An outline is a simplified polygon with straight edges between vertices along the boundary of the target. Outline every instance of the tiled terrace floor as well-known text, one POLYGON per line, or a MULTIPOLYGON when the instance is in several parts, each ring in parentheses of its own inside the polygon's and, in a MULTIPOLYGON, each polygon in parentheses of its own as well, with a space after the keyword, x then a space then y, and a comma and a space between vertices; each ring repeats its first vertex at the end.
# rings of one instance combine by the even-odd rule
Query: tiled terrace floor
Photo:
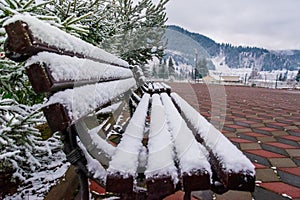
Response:
MULTIPOLYGON (((223 195, 215 197, 218 200, 243 200, 252 199, 261 200, 270 199, 274 200, 289 199, 296 199, 300 200, 300 91, 293 91, 231 86, 208 85, 202 84, 174 83, 168 83, 172 89, 185 99, 218 128, 237 146, 244 152, 244 154, 256 165, 257 185, 254 193, 230 191, 223 195)), ((210 199, 209 194, 200 194, 194 194, 202 199, 210 199)))

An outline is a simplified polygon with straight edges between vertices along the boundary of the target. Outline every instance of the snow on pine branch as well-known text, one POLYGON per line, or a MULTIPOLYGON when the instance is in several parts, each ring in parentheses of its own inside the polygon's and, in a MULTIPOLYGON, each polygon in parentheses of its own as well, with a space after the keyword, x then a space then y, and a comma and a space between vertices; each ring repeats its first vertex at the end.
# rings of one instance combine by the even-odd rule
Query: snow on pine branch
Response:
POLYGON ((37 111, 38 106, 32 107, 20 104, 11 99, 3 99, 0 95, 0 144, 1 148, 0 163, 1 168, 6 169, 12 169, 13 173, 13 179, 17 179, 21 181, 21 184, 16 195, 5 197, 8 199, 24 199, 25 194, 29 196, 32 194, 34 199, 40 195, 43 196, 49 189, 51 185, 55 184, 57 178, 61 177, 65 173, 66 167, 65 156, 61 150, 61 142, 59 136, 55 135, 47 140, 42 140, 40 131, 34 127, 38 124, 45 123, 42 113, 37 111), (51 176, 45 177, 47 173, 52 174, 51 176))

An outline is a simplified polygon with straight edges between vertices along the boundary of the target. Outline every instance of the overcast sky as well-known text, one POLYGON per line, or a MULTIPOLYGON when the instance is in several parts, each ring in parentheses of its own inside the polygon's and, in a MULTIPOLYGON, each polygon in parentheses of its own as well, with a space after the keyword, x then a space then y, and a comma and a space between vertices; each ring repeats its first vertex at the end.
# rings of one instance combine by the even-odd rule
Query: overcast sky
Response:
POLYGON ((300 0, 170 0, 167 5, 167 12, 168 20, 167 24, 173 24, 178 25, 190 31, 199 33, 207 36, 219 43, 230 43, 236 45, 242 45, 262 47, 269 49, 300 49, 300 0))

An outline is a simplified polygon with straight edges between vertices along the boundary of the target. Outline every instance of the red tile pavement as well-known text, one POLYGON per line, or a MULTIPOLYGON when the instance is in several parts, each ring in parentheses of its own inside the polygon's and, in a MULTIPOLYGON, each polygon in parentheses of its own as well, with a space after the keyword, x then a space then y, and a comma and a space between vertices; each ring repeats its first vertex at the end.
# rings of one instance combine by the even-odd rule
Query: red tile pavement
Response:
MULTIPOLYGON (((226 92, 226 111, 225 122, 226 130, 221 130, 232 142, 239 143, 241 147, 252 144, 247 142, 252 139, 262 140, 261 144, 253 145, 253 149, 243 148, 243 150, 251 159, 257 169, 263 170, 269 168, 268 163, 281 162, 281 166, 288 165, 284 162, 291 161, 293 167, 282 167, 277 169, 282 172, 289 173, 291 177, 295 176, 299 176, 300 156, 291 157, 287 153, 283 155, 265 150, 260 149, 262 145, 271 149, 286 151, 297 151, 300 147, 300 109, 299 92, 292 92, 284 90, 275 90, 269 89, 234 86, 220 86, 225 88, 226 92), (255 160, 261 161, 261 164, 255 163, 255 160), (235 136, 234 132, 239 133, 235 136)), ((205 111, 206 117, 209 121, 210 112, 212 107, 211 97, 210 92, 216 87, 203 84, 170 83, 172 89, 178 91, 179 94, 189 102, 193 102, 190 94, 192 89, 200 104, 200 108, 205 111)), ((286 194, 292 197, 300 199, 300 188, 291 185, 287 182, 283 183, 276 179, 276 182, 261 183, 261 187, 278 194, 286 194)), ((254 193, 262 191, 257 189, 254 193)))
POLYGON ((289 135, 285 136, 281 136, 281 138, 282 138, 295 141, 298 142, 300 142, 300 137, 289 135))
MULTIPOLYGON (((163 199, 166 200, 181 200, 185 198, 183 198, 184 196, 184 192, 180 191, 176 192, 176 193, 165 198, 163 199)), ((192 197, 191 196, 191 200, 198 200, 196 198, 192 197)))
POLYGON ((297 167, 293 168, 278 168, 278 170, 280 170, 294 175, 299 176, 300 176, 300 167, 297 167))
POLYGON ((256 163, 253 163, 256 169, 264 169, 269 168, 267 166, 260 164, 256 163))
POLYGON ((278 142, 268 142, 270 143, 266 143, 264 144, 269 145, 285 149, 297 149, 298 147, 293 146, 285 144, 278 142))
POLYGON ((106 190, 97 183, 92 180, 89 180, 90 184, 90 190, 99 194, 105 194, 106 190))
POLYGON ((267 158, 284 158, 285 156, 279 154, 264 150, 246 150, 247 153, 255 154, 256 155, 267 158))
POLYGON ((278 129, 267 127, 261 127, 259 128, 256 129, 272 132, 273 131, 277 131, 278 129))
POLYGON ((250 133, 243 133, 243 134, 254 137, 263 137, 267 135, 253 132, 248 132, 250 133))
POLYGON ((228 127, 236 129, 244 129, 245 127, 237 125, 225 125, 228 127))
POLYGON ((262 183, 258 185, 261 185, 259 186, 268 190, 270 190, 278 194, 282 194, 281 195, 285 194, 293 198, 300 198, 300 188, 295 187, 282 182, 272 182, 268 183, 262 183))
POLYGON ((248 140, 240 138, 231 138, 233 137, 229 138, 232 142, 243 143, 253 143, 253 141, 248 140))

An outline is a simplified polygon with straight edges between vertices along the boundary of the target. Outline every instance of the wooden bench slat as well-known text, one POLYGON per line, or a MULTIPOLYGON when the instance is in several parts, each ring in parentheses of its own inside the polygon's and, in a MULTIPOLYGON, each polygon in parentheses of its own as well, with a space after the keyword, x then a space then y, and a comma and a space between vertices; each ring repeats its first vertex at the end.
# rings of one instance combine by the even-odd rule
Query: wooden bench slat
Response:
POLYGON ((212 166, 219 177, 221 182, 224 184, 227 189, 240 190, 250 191, 254 191, 255 183, 255 168, 251 161, 219 131, 202 116, 198 112, 176 93, 171 94, 173 100, 177 105, 180 109, 182 115, 185 119, 191 126, 195 134, 199 136, 210 153, 210 161, 212 166))
POLYGON ((147 114, 150 95, 144 94, 142 98, 135 111, 126 129, 120 142, 117 147, 112 159, 109 164, 107 179, 107 183, 106 190, 110 192, 121 193, 133 193, 133 180, 135 179, 137 172, 139 155, 142 150, 143 145, 142 140, 144 136, 145 122, 147 114), (123 184, 118 184, 121 182, 123 184))
POLYGON ((79 120, 76 124, 72 125, 75 126, 76 132, 82 143, 85 147, 87 151, 92 157, 98 161, 104 166, 108 166, 112 156, 116 149, 116 147, 115 147, 110 144, 104 139, 103 139, 99 133, 103 127, 100 125, 92 129, 89 129, 86 124, 85 120, 93 120, 90 118, 87 119, 85 119, 79 120))
POLYGON ((191 193, 190 189, 197 190, 204 190, 210 188, 212 172, 211 171, 211 167, 207 160, 208 153, 204 147, 196 141, 192 132, 187 125, 178 112, 171 99, 166 93, 162 93, 161 96, 167 116, 168 123, 170 127, 172 135, 173 140, 175 145, 175 149, 179 163, 181 174, 183 178, 183 182, 184 190, 191 193), (187 181, 192 179, 195 180, 195 179, 204 184, 198 185, 187 181))
POLYGON ((75 56, 81 58, 85 58, 122 67, 128 68, 129 64, 114 55, 108 53, 103 50, 92 45, 53 26, 47 23, 29 15, 18 14, 7 20, 4 25, 9 38, 7 46, 8 47, 7 51, 9 51, 21 54, 25 58, 21 61, 23 61, 33 55, 37 54, 38 52, 45 51, 72 56, 75 56))
POLYGON ((148 160, 146 169, 145 173, 147 185, 147 189, 150 191, 155 191, 156 195, 161 199, 166 196, 175 193, 175 187, 178 181, 178 176, 177 169, 175 165, 174 160, 175 156, 173 150, 173 145, 171 136, 167 122, 165 111, 160 98, 161 97, 157 94, 152 95, 151 111, 150 130, 148 142, 148 160), (156 190, 161 187, 165 188, 162 190, 156 190))
POLYGON ((109 82, 99 83, 92 85, 87 85, 79 87, 73 89, 69 89, 55 93, 54 95, 50 97, 43 110, 52 131, 59 131, 63 130, 80 118, 88 114, 94 110, 101 107, 108 103, 115 98, 131 90, 135 85, 135 81, 133 78, 109 82), (66 116, 61 122, 55 119, 57 115, 66 116), (57 104, 61 104, 64 109, 57 110, 55 108, 57 104), (56 121, 52 124, 51 120, 56 121))
POLYGON ((34 91, 38 93, 62 90, 67 88, 71 88, 75 86, 100 82, 125 79, 133 77, 132 71, 129 69, 119 67, 103 63, 96 62, 91 60, 73 57, 46 52, 41 52, 35 56, 33 56, 27 61, 26 65, 26 72, 33 87, 34 91), (40 84, 41 82, 46 84, 40 84))

